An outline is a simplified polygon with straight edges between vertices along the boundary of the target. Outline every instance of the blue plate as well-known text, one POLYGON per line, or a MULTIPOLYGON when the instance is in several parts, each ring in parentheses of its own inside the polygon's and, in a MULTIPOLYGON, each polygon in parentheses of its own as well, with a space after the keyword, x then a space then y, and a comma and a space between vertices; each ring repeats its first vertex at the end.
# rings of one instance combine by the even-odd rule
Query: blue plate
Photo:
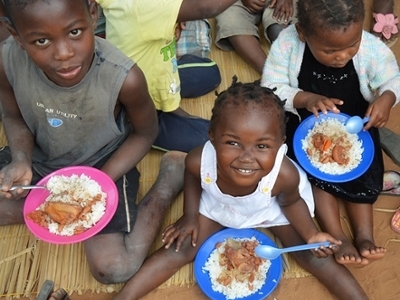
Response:
MULTIPOLYGON (((255 229, 234 229, 228 228, 220 231, 208 238, 198 251, 194 264, 195 277, 200 288, 211 300, 226 300, 225 296, 221 293, 213 290, 211 285, 211 281, 208 272, 203 270, 205 264, 218 242, 222 242, 228 238, 250 238, 254 237, 263 245, 270 245, 276 247, 273 241, 265 234, 255 229)), ((271 264, 267 274, 266 281, 260 290, 246 297, 237 299, 256 300, 265 299, 277 286, 281 277, 282 271, 282 260, 280 256, 272 261, 271 259, 271 264)))
POLYGON ((358 166, 352 170, 350 172, 338 175, 333 175, 322 172, 311 164, 307 154, 302 148, 302 141, 307 135, 309 130, 313 128, 316 122, 329 118, 334 118, 339 120, 340 122, 345 123, 349 117, 348 115, 341 113, 337 114, 329 112, 325 115, 321 113, 319 118, 317 118, 313 115, 305 119, 299 126, 294 134, 293 145, 294 153, 299 163, 303 168, 306 171, 313 176, 322 180, 335 183, 345 182, 353 180, 364 174, 371 165, 374 155, 374 145, 370 134, 366 131, 361 131, 358 136, 362 143, 364 150, 362 154, 362 160, 358 166))

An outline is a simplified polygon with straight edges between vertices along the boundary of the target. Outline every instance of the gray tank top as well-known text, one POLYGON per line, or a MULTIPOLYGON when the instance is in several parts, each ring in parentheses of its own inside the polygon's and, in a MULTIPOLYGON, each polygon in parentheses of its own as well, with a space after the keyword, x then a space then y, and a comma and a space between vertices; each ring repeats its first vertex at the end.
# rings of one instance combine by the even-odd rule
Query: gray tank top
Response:
POLYGON ((92 166, 101 159, 114 151, 126 138, 131 129, 123 109, 116 121, 114 114, 114 110, 121 87, 134 62, 107 41, 96 37, 94 60, 90 69, 82 81, 73 87, 61 87, 50 81, 42 71, 36 67, 27 55, 12 38, 8 38, 3 48, 3 64, 8 79, 13 88, 22 115, 27 125, 35 136, 35 144, 33 156, 33 168, 43 176, 62 167, 76 165, 87 165, 92 166))

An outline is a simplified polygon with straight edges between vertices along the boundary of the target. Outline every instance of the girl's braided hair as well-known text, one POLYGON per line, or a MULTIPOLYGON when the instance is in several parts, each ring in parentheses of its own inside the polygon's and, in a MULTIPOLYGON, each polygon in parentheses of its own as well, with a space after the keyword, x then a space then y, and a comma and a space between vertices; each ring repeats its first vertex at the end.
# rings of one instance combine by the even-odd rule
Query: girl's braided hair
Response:
POLYGON ((297 13, 298 23, 305 35, 311 35, 318 31, 322 30, 331 31, 342 30, 346 31, 347 27, 354 23, 363 22, 365 13, 364 0, 317 0, 319 1, 311 0, 298 0, 297 5, 297 13))
POLYGON ((232 80, 232 85, 226 90, 220 93, 216 92, 215 93, 217 97, 215 101, 210 122, 210 130, 214 130, 216 125, 220 121, 220 116, 224 113, 224 109, 229 105, 236 106, 239 111, 242 105, 246 106, 253 103, 259 105, 259 109, 264 109, 268 113, 274 114, 277 113, 277 118, 280 123, 281 133, 284 137, 286 129, 286 121, 284 107, 285 101, 280 100, 278 96, 274 94, 273 90, 260 86, 260 80, 249 83, 244 83, 238 82, 237 76, 234 76, 232 80))

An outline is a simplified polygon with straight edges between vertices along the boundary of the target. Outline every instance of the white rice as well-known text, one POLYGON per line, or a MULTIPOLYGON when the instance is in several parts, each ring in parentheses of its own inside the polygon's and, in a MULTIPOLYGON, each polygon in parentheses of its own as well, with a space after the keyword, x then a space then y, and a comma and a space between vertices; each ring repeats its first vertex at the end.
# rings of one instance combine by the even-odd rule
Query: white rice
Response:
MULTIPOLYGON (((218 248, 217 248, 212 251, 210 255, 203 268, 203 272, 208 272, 211 280, 212 288, 214 291, 222 293, 227 299, 233 299, 242 298, 255 293, 261 289, 264 284, 267 277, 267 273, 270 267, 271 263, 269 260, 263 260, 263 263, 259 266, 258 271, 255 275, 255 279, 252 283, 253 287, 253 291, 249 289, 247 281, 241 282, 234 279, 229 285, 225 286, 217 281, 217 280, 222 272, 228 268, 225 266, 220 266, 219 260, 222 253, 224 253, 225 249, 226 239, 218 248)), ((242 242, 243 241, 256 241, 255 237, 250 238, 233 238, 233 240, 242 242)), ((260 291, 259 294, 263 294, 260 291)))
POLYGON ((66 236, 73 236, 76 228, 82 227, 86 230, 92 227, 101 219, 105 212, 106 204, 106 198, 107 194, 102 191, 100 185, 84 173, 79 176, 75 174, 71 176, 57 175, 50 178, 46 185, 47 189, 50 191, 50 195, 45 199, 47 200, 36 209, 44 211, 45 203, 48 202, 78 203, 73 199, 85 199, 79 204, 83 207, 87 206, 97 195, 101 194, 101 200, 92 205, 91 211, 85 214, 85 218, 64 226, 60 232, 59 228, 59 224, 48 217, 48 228, 51 233, 66 236))
POLYGON ((309 130, 306 136, 302 141, 302 149, 305 151, 310 162, 313 166, 322 172, 333 175, 341 175, 349 172, 358 166, 362 160, 362 154, 364 150, 363 145, 357 134, 350 134, 346 129, 344 124, 338 120, 333 118, 328 118, 315 123, 315 126, 309 130), (314 148, 312 141, 312 136, 317 133, 321 133, 329 137, 333 140, 343 136, 347 145, 352 146, 346 151, 348 152, 349 162, 346 164, 341 165, 336 162, 331 162, 325 163, 319 162, 319 155, 315 154, 311 155, 311 156, 307 154, 307 148, 314 148))

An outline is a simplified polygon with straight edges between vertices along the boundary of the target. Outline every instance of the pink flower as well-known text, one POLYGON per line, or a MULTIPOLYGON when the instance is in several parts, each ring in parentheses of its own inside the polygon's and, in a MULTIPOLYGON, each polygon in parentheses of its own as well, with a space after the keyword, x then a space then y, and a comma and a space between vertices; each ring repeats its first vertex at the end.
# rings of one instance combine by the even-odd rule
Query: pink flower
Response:
POLYGON ((390 39, 391 35, 393 34, 397 34, 398 32, 398 28, 397 26, 398 22, 398 18, 393 15, 395 14, 388 14, 384 15, 380 13, 374 15, 376 21, 376 24, 374 25, 373 30, 378 33, 382 33, 382 34, 386 39, 390 39))

